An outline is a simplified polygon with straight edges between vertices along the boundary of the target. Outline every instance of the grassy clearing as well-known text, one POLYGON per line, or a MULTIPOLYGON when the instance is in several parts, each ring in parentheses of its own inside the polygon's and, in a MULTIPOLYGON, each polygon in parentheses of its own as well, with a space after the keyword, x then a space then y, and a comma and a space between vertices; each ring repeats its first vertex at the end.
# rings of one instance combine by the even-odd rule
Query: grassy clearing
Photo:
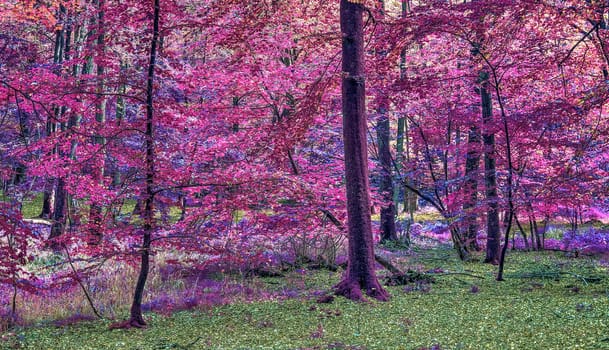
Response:
POLYGON ((510 254, 507 272, 508 280, 500 283, 494 281, 495 267, 478 263, 462 263, 456 260, 452 251, 440 247, 403 256, 395 255, 392 260, 421 271, 441 268, 444 274, 435 274, 436 284, 388 287, 393 297, 389 303, 354 303, 338 297, 332 304, 316 304, 315 295, 321 289, 326 290, 339 280, 340 272, 318 271, 294 272, 283 278, 257 278, 247 283, 257 286, 259 292, 291 288, 303 292, 301 297, 288 300, 267 300, 248 303, 236 302, 222 306, 204 306, 167 316, 151 313, 146 315, 151 324, 146 330, 108 330, 109 321, 97 321, 62 327, 42 326, 21 329, 0 343, 1 348, 18 347, 28 349, 338 349, 421 349, 438 345, 444 349, 609 349, 609 284, 606 278, 606 270, 592 260, 566 258, 559 254, 541 253, 537 256, 530 253, 510 254))

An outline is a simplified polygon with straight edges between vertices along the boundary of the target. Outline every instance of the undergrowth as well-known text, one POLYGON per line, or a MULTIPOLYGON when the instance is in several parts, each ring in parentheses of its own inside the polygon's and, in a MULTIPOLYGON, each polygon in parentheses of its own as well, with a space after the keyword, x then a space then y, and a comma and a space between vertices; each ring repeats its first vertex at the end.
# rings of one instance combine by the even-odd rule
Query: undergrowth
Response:
POLYGON ((317 297, 327 292, 339 279, 341 271, 295 269, 283 277, 253 278, 243 282, 258 298, 234 298, 228 303, 193 305, 191 309, 172 313, 150 312, 146 315, 151 325, 145 330, 107 330, 111 320, 78 322, 74 324, 54 324, 44 323, 3 334, 0 348, 47 349, 598 349, 609 348, 609 285, 604 268, 599 267, 595 260, 586 258, 568 258, 559 253, 513 253, 509 255, 505 282, 494 281, 495 267, 477 262, 463 263, 456 260, 452 251, 441 248, 391 255, 404 270, 409 269, 433 277, 434 283, 421 283, 387 287, 393 299, 386 303, 356 303, 340 298, 329 304, 316 304, 317 297))

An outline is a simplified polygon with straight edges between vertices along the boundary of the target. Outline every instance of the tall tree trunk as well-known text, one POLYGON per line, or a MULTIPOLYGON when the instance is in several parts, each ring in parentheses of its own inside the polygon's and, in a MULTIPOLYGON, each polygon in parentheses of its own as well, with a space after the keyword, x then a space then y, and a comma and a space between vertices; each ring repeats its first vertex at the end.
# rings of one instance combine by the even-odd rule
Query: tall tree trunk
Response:
MULTIPOLYGON (((74 28, 74 50, 76 54, 82 51, 83 43, 87 41, 89 35, 88 27, 84 25, 74 28)), ((80 221, 79 217, 76 213, 78 209, 78 201, 69 194, 68 199, 69 206, 68 213, 70 220, 70 225, 80 226, 80 221)), ((79 113, 73 113, 68 123, 68 129, 74 129, 79 127, 83 116, 79 113)), ((70 152, 69 156, 71 160, 77 160, 77 153, 78 141, 74 138, 71 142, 70 152)), ((86 59, 82 66, 82 74, 87 75, 91 73, 86 69, 92 66, 92 59, 86 59)), ((76 78, 80 75, 79 64, 75 63, 72 68, 72 76, 76 78)))
MULTIPOLYGON (((43 203, 40 217, 46 219, 51 219, 55 196, 55 179, 47 179, 47 182, 44 187, 43 192, 43 203)), ((57 65, 60 61, 62 48, 59 47, 63 45, 63 30, 58 28, 55 32, 55 37, 54 50, 53 63, 57 65)), ((56 123, 49 115, 46 122, 46 137, 48 137, 56 131, 56 123)))
POLYGON ((155 158, 154 137, 154 121, 153 96, 154 76, 159 35, 160 0, 154 0, 153 29, 153 33, 150 50, 150 57, 147 78, 146 121, 145 144, 146 154, 145 161, 146 169, 145 173, 146 181, 145 192, 143 196, 145 202, 143 239, 140 252, 141 258, 140 270, 137 281, 131 306, 129 324, 135 327, 144 327, 146 323, 143 318, 142 310, 141 306, 145 284, 149 273, 149 264, 151 241, 151 237, 154 226, 154 183, 155 173, 154 162, 155 158))
POLYGON ((516 213, 513 199, 514 195, 514 183, 513 179, 514 171, 512 156, 511 140, 508 122, 501 94, 500 95, 499 80, 495 71, 493 68, 493 84, 499 106, 503 127, 506 144, 506 155, 508 168, 507 183, 508 216, 506 221, 506 225, 504 235, 504 244, 501 252, 498 272, 496 280, 499 281, 503 281, 503 276, 506 254, 509 241, 509 237, 513 222, 514 216, 516 213))
POLYGON ((380 213, 380 222, 381 242, 390 241, 398 241, 396 230, 395 220, 396 214, 396 208, 393 201, 393 185, 392 170, 393 165, 389 142, 390 126, 390 122, 387 113, 386 107, 379 108, 380 118, 377 125, 377 133, 379 158, 381 167, 381 173, 380 186, 379 190, 382 202, 380 213))
MULTIPOLYGON (((403 158, 404 146, 404 139, 406 143, 406 158, 405 156, 406 161, 410 161, 410 145, 408 121, 406 117, 400 117, 398 120, 398 134, 397 138, 398 142, 398 152, 403 158)), ((410 224, 414 223, 414 213, 418 208, 418 199, 416 193, 405 188, 403 188, 404 196, 404 212, 409 213, 410 219, 410 224)), ((406 73, 405 64, 406 66, 406 51, 404 48, 400 54, 400 78, 404 80, 406 73)), ((411 9, 410 0, 402 0, 401 5, 401 13, 403 19, 410 13, 411 9)), ((411 179, 408 179, 410 187, 415 187, 411 179)))
MULTIPOLYGON (((401 194, 403 194, 403 212, 409 213, 409 221, 406 230, 402 239, 405 243, 410 244, 410 230, 411 226, 414 222, 414 211, 416 210, 417 198, 416 194, 409 190, 404 186, 394 186, 394 191, 393 200, 396 212, 399 212, 399 199, 401 194)), ((402 171, 402 164, 405 159, 409 161, 409 146, 406 150, 406 157, 404 157, 404 140, 406 139, 407 147, 409 142, 408 137, 407 120, 405 116, 399 116, 397 123, 396 156, 396 175, 398 175, 397 184, 403 184, 403 179, 399 178, 402 171)), ((404 48, 400 54, 400 78, 404 80, 406 73, 405 67, 406 63, 406 51, 404 48)), ((408 0, 402 0, 401 5, 402 9, 401 14, 404 19, 410 11, 410 5, 408 0)), ((411 187, 414 184, 410 183, 411 187)))
POLYGON ((484 71, 480 73, 480 91, 482 106, 482 116, 484 128, 483 134, 484 150, 485 179, 487 210, 487 241, 485 262, 495 264, 499 264, 500 232, 497 186, 496 176, 495 141, 494 133, 490 130, 492 126, 492 108, 491 95, 488 90, 489 78, 488 72, 484 71))
MULTIPOLYGON (((104 77, 105 70, 103 64, 97 64, 97 75, 98 81, 96 95, 97 100, 95 117, 98 130, 102 131, 106 120, 106 99, 104 95, 105 86, 104 85, 104 77)), ((91 243, 96 244, 100 243, 102 238, 102 208, 101 204, 95 202, 91 204, 89 212, 91 243)), ((93 180, 98 184, 103 184, 106 153, 105 149, 106 145, 106 138, 100 135, 96 135, 93 141, 103 149, 97 155, 95 163, 93 167, 93 180)), ((104 55, 105 49, 104 8, 104 0, 97 0, 97 37, 96 42, 98 52, 104 55)))
POLYGON ((365 110, 365 74, 363 26, 363 16, 364 6, 354 0, 340 0, 340 23, 342 35, 342 104, 347 196, 348 232, 348 246, 349 258, 347 270, 342 281, 335 286, 335 293, 353 300, 363 300, 362 290, 371 297, 385 301, 389 299, 389 295, 378 282, 375 272, 375 262, 370 209, 366 129, 367 125, 365 110))
MULTIPOLYGON (((404 204, 404 212, 408 212, 412 223, 414 222, 414 213, 418 208, 418 198, 416 193, 412 191, 405 187, 404 204)), ((404 136, 406 146, 405 151, 405 158, 407 162, 411 162, 411 144, 409 134, 409 127, 408 120, 406 117, 404 120, 404 125, 405 129, 404 136)), ((416 182, 411 178, 403 180, 408 182, 409 186, 416 187, 416 182)), ((418 154, 414 150, 413 155, 414 159, 416 159, 418 154)))
MULTIPOLYGON (((378 111, 377 129, 378 151, 381 170, 380 177, 380 186, 379 190, 382 201, 380 211, 380 226, 381 242, 398 240, 395 223, 396 215, 396 207, 393 200, 394 187, 392 174, 393 164, 390 146, 390 121, 388 116, 389 108, 389 99, 385 96, 377 96, 379 102, 378 111)), ((385 14, 385 0, 380 0, 380 7, 381 19, 383 19, 385 14)), ((378 53, 379 59, 381 59, 386 55, 378 53)))
POLYGON ((478 183, 480 156, 480 132, 477 126, 472 126, 468 133, 468 140, 465 169, 465 200, 463 207, 466 219, 465 243, 468 249, 479 251, 480 249, 477 240, 478 225, 476 208, 478 204, 478 183))
MULTIPOLYGON (((123 96, 125 95, 127 90, 126 83, 122 82, 118 87, 115 108, 116 127, 120 127, 125 117, 126 105, 125 100, 123 96)), ((110 167, 112 173, 109 175, 112 179, 111 187, 115 190, 121 186, 121 173, 118 159, 115 157, 110 157, 109 160, 111 162, 110 167)), ((113 222, 116 223, 121 211, 121 208, 124 204, 124 200, 121 200, 120 204, 113 205, 111 209, 113 222)), ((121 62, 121 71, 126 70, 127 66, 124 62, 121 62)), ((115 141, 120 143, 120 140, 115 141)))
MULTIPOLYGON (((127 91, 126 87, 126 83, 122 82, 118 89, 118 94, 116 100, 115 111, 116 123, 119 128, 125 117, 126 105, 124 97, 127 91)), ((112 168, 114 172, 112 178, 112 185, 116 188, 120 186, 121 180, 121 175, 117 160, 115 160, 112 168)), ((127 64, 121 61, 121 72, 127 69, 127 64)))
MULTIPOLYGON (((67 216, 66 213, 67 195, 64 178, 59 177, 56 182, 55 197, 52 216, 53 220, 49 239, 55 238, 64 233, 67 216)), ((56 44, 54 56, 54 63, 59 66, 64 62, 64 56, 69 59, 69 54, 71 35, 71 31, 63 27, 56 31, 56 44)), ((66 106, 52 108, 54 109, 54 116, 55 132, 58 124, 61 131, 65 131, 67 125, 59 121, 61 117, 66 111, 66 106)), ((59 14, 62 19, 66 16, 66 10, 64 6, 60 4, 59 14)), ((59 154, 60 158, 65 158, 66 155, 56 145, 54 152, 59 154)), ((57 68, 56 74, 60 74, 59 68, 57 68)))
MULTIPOLYGON (((400 177, 402 170, 402 163, 404 159, 404 145, 405 117, 399 117, 397 123, 396 150, 396 162, 395 167, 397 168, 395 173, 396 177, 396 183, 401 184, 402 180, 400 177)), ((394 186, 393 198, 394 204, 396 211, 399 211, 400 196, 402 192, 402 186, 394 186)))

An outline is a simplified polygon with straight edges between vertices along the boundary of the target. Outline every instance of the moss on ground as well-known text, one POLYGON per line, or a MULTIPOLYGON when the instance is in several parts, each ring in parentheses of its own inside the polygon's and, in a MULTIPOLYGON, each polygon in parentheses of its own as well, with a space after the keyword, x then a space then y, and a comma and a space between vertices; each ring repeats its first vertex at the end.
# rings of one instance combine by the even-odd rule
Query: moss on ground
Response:
POLYGON ((514 253, 509 256, 506 282, 494 281, 495 267, 479 263, 460 263, 449 252, 439 248, 393 259, 422 271, 433 270, 436 283, 418 288, 407 286, 388 287, 393 297, 389 303, 354 303, 339 297, 332 304, 316 304, 315 296, 319 289, 328 289, 339 280, 340 272, 318 271, 306 273, 296 272, 286 278, 261 278, 257 281, 271 289, 293 287, 295 279, 303 279, 299 286, 307 291, 302 298, 234 304, 180 312, 169 316, 146 314, 151 326, 144 330, 108 330, 109 321, 88 322, 64 327, 35 327, 18 330, 5 341, 0 341, 0 348, 18 347, 28 349, 419 349, 423 348, 456 349, 609 349, 609 303, 606 271, 593 260, 569 259, 559 254, 543 253, 514 253))

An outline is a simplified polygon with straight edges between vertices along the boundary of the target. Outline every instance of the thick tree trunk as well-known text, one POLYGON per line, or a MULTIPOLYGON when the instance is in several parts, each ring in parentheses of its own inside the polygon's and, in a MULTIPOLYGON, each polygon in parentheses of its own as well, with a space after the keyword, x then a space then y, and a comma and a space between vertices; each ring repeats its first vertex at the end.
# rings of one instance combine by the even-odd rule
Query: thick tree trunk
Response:
POLYGON ((468 150, 466 155, 465 174, 465 202, 463 208, 466 218, 465 241, 466 247, 471 250, 480 250, 477 240, 478 225, 476 208, 478 204, 478 181, 480 157, 480 133, 478 127, 474 126, 470 128, 468 135, 468 150))
POLYGON ((487 72, 480 72, 480 92, 482 104, 482 113, 484 128, 483 138, 484 146, 485 179, 487 210, 487 241, 485 262, 495 264, 499 264, 500 250, 500 229, 498 205, 497 183, 496 179, 495 140, 494 133, 490 130, 491 126, 492 112, 491 94, 488 90, 488 81, 489 77, 487 72))
POLYGON ((371 297, 385 301, 389 299, 389 295, 378 282, 375 272, 375 262, 372 231, 371 225, 367 152, 365 101, 363 17, 364 6, 351 0, 340 0, 340 23, 342 35, 342 101, 347 197, 348 229, 348 246, 349 258, 347 270, 341 282, 335 286, 335 293, 353 300, 363 300, 362 290, 371 297))
POLYGON ((159 36, 160 0, 154 0, 153 29, 153 34, 150 51, 150 57, 148 69, 147 82, 146 119, 146 127, 145 140, 146 156, 145 160, 146 168, 146 184, 144 196, 145 200, 144 217, 145 219, 142 245, 140 253, 141 259, 140 270, 134 293, 133 301, 131 306, 129 324, 135 327, 142 327, 146 325, 143 316, 141 307, 145 285, 149 272, 149 263, 152 231, 154 227, 154 181, 155 173, 154 162, 155 158, 154 137, 154 121, 153 96, 154 74, 159 36))

